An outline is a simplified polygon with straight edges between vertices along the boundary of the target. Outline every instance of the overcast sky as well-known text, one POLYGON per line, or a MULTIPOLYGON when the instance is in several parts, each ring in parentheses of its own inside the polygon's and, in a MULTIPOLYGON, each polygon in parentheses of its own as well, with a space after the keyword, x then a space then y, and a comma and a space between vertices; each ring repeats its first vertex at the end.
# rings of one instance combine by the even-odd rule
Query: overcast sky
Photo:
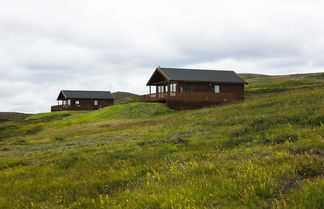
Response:
POLYGON ((0 111, 45 112, 50 110, 50 106, 56 104, 56 98, 60 89, 127 91, 140 94, 147 93, 146 83, 156 66, 233 70, 239 73, 287 74, 324 71, 324 1, 316 0, 189 0, 0 0, 0 111))

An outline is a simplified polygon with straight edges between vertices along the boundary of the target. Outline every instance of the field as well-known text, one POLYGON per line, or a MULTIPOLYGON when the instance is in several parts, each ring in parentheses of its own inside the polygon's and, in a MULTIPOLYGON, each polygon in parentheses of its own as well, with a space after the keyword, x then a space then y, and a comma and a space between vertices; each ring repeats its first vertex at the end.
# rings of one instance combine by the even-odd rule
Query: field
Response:
POLYGON ((14 112, 0 112, 0 122, 16 120, 27 118, 29 116, 31 116, 31 114, 27 114, 14 112))
POLYGON ((134 102, 112 106, 88 113, 62 112, 35 114, 24 119, 4 121, 0 122, 0 208, 136 208, 141 209, 152 208, 266 208, 324 209, 324 80, 324 73, 287 76, 270 76, 251 74, 242 75, 249 83, 246 90, 246 99, 244 103, 205 109, 186 111, 175 111, 168 108, 163 104, 134 102))
POLYGON ((123 104, 133 102, 139 101, 139 95, 134 94, 126 92, 116 92, 112 93, 115 98, 114 104, 123 104))

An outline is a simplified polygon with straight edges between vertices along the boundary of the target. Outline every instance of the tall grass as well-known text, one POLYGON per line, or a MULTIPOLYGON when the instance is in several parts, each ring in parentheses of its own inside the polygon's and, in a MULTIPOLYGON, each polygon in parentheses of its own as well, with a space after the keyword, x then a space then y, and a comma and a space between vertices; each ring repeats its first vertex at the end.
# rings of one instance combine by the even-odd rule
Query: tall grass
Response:
MULTIPOLYGON (((177 112, 169 109, 163 104, 147 103, 132 103, 105 108, 101 110, 88 113, 63 112, 35 115, 19 122, 5 121, 0 123, 0 208, 306 208, 323 208, 323 195, 324 107, 324 90, 320 88, 298 88, 291 90, 287 89, 281 92, 259 93, 251 94, 244 103, 227 106, 190 111, 177 112)), ((270 84, 265 88, 275 88, 270 84)))

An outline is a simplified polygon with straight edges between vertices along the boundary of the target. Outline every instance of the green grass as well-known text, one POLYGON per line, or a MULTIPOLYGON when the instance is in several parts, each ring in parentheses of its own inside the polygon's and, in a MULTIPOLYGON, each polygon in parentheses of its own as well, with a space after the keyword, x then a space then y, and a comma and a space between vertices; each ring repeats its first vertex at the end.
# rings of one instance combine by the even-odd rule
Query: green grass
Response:
POLYGON ((30 116, 26 118, 25 117, 25 121, 42 121, 47 122, 52 120, 59 119, 72 115, 72 114, 76 112, 66 111, 57 111, 59 112, 42 113, 37 114, 30 116))
POLYGON ((23 119, 30 116, 31 114, 20 113, 14 112, 0 112, 0 122, 2 122, 12 120, 18 120, 23 119))
POLYGON ((275 76, 270 76, 254 74, 241 74, 241 77, 248 80, 249 84, 246 87, 246 93, 245 91, 247 97, 252 96, 257 96, 267 93, 274 93, 283 92, 302 89, 310 89, 315 88, 324 87, 324 80, 319 80, 323 75, 323 73, 317 73, 315 74, 297 74, 293 75, 275 76))
POLYGON ((324 73, 318 73, 314 74, 306 75, 304 78, 319 79, 324 79, 324 73))
POLYGON ((162 115, 168 113, 175 112, 168 108, 164 105, 159 103, 145 103, 133 102, 126 105, 116 105, 100 109, 100 110, 88 113, 78 115, 78 116, 73 118, 76 119, 83 120, 87 122, 92 121, 97 121, 117 119, 119 120, 124 119, 134 119, 139 118, 141 119, 146 118, 150 118, 156 116, 162 115))
POLYGON ((324 144, 324 92, 323 83, 305 80, 296 81, 283 78, 254 75, 248 79, 247 96, 245 103, 190 111, 174 111, 167 108, 164 104, 135 102, 113 106, 89 113, 63 112, 37 114, 20 121, 4 121, 0 123, 0 208, 197 208, 323 208, 324 174, 323 162, 324 144))
POLYGON ((115 99, 114 102, 114 104, 123 104, 133 102, 138 102, 139 100, 139 95, 134 94, 127 92, 114 92, 113 95, 115 99))

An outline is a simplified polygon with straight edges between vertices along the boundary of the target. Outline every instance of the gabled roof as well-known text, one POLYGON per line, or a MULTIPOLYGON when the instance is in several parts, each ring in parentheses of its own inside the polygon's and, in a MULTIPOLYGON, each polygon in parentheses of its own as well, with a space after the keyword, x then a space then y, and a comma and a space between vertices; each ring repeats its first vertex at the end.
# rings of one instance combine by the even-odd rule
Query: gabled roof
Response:
POLYGON ((61 90, 57 100, 62 99, 114 99, 114 98, 110 91, 90 91, 72 90, 61 90))
POLYGON ((147 84, 148 85, 150 84, 153 77, 155 73, 159 72, 166 80, 171 81, 180 81, 201 82, 206 82, 227 83, 234 83, 247 84, 247 82, 238 76, 234 71, 216 70, 210 70, 194 69, 172 68, 164 68, 158 67, 147 84))

